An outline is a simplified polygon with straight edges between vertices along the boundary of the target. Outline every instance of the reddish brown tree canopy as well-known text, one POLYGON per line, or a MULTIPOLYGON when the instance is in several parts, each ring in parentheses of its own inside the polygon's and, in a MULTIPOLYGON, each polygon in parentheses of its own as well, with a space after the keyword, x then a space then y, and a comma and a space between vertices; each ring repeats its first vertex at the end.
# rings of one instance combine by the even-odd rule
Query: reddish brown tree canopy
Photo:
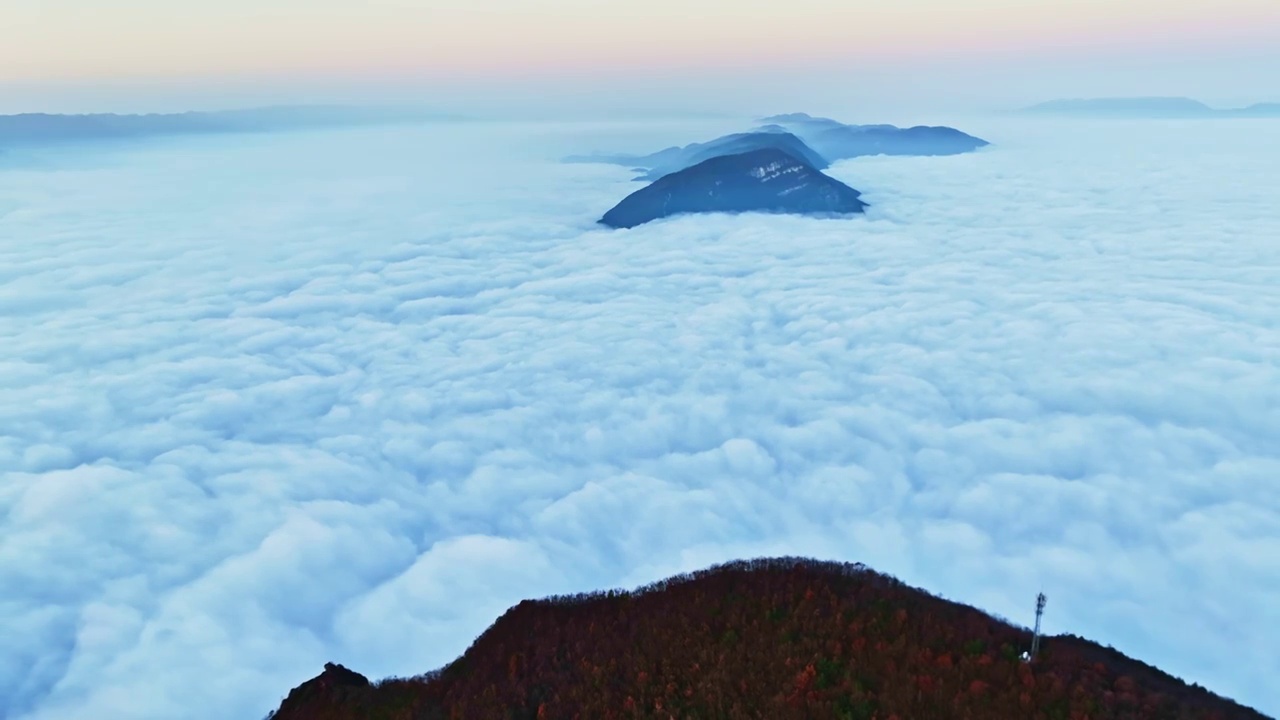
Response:
POLYGON ((617 591, 523 602, 507 611, 456 662, 427 675, 370 683, 359 674, 330 663, 323 674, 294 689, 274 716, 275 720, 588 720, 616 718, 711 719, 956 720, 1267 720, 1264 716, 1112 650, 1072 635, 1046 638, 1036 662, 1023 664, 1017 656, 1030 645, 1031 633, 968 606, 941 599, 861 566, 785 558, 736 562, 666 580, 630 593, 617 591))

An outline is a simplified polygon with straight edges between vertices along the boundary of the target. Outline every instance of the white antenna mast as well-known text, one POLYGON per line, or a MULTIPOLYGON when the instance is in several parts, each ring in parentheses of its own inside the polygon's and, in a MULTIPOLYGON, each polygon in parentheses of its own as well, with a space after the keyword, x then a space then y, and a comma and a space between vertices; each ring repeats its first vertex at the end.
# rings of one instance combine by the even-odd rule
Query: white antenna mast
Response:
POLYGON ((1039 593, 1036 597, 1036 631, 1032 635, 1032 651, 1023 654, 1023 660, 1032 661, 1039 651, 1039 620, 1044 613, 1044 602, 1048 601, 1048 597, 1044 597, 1044 593, 1039 593))
POLYGON ((1047 601, 1046 595, 1042 592, 1037 595, 1035 630, 1030 651, 1022 653, 1022 660, 1029 663, 1038 653, 1040 645, 1041 636, 1040 632, 1042 615, 1047 601))

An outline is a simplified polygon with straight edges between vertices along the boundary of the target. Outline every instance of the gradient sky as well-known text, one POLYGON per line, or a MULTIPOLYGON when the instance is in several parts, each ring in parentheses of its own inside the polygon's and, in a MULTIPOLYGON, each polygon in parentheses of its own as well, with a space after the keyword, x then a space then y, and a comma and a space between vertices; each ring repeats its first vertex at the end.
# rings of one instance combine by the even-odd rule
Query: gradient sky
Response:
POLYGON ((683 79, 689 100, 705 97, 708 80, 738 95, 764 72, 770 93, 849 80, 854 69, 861 92, 883 98, 939 97, 939 93, 976 102, 1024 102, 1065 94, 1188 94, 1227 104, 1280 96, 1280 4, 1273 0, 934 0, 865 1, 861 0, 655 0, 629 4, 612 0, 180 0, 8 0, 0 6, 0 112, 41 104, 53 109, 110 104, 213 104, 260 99, 303 101, 431 90, 445 100, 515 93, 520 103, 552 94, 596 95, 622 78, 678 94, 683 79))

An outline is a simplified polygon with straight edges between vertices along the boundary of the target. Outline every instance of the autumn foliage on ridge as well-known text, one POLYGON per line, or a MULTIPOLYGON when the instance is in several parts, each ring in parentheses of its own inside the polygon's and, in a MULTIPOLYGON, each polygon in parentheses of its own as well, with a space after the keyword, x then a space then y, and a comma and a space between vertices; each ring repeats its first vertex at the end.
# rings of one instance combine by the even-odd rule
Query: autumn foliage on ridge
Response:
POLYGON ((1092 642, 1071 635, 1046 638, 1034 663, 1022 663, 1017 656, 1030 645, 1030 632, 968 606, 941 599, 862 566, 791 558, 739 561, 662 581, 631 592, 617 591, 525 601, 506 611, 457 661, 426 675, 373 682, 341 666, 327 665, 324 673, 291 691, 273 720, 578 720, 648 718, 691 720, 758 718, 762 720, 1024 720, 1268 720, 1265 716, 1092 642))

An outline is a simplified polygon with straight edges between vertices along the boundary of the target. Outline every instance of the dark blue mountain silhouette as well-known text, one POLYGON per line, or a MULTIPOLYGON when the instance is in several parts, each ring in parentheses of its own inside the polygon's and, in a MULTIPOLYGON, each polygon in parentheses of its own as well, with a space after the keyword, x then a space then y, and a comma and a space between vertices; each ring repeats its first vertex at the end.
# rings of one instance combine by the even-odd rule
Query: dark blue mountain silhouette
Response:
POLYGON ((902 128, 886 124, 864 125, 850 125, 828 118, 813 117, 805 113, 791 113, 761 118, 766 127, 778 126, 790 131, 830 161, 872 155, 940 156, 970 152, 989 144, 986 140, 972 136, 953 128, 941 126, 917 126, 902 128))
POLYGON ((828 160, 805 144, 800 138, 782 128, 763 128, 752 132, 732 134, 703 143, 695 143, 680 147, 670 147, 647 155, 601 154, 567 157, 565 162, 595 162, 622 165, 639 169, 642 173, 636 180, 651 181, 673 172, 690 167, 713 157, 743 153, 761 149, 778 149, 806 162, 814 168, 823 169, 829 166, 828 160))
POLYGON ((613 228, 629 228, 660 218, 683 213, 728 212, 759 212, 816 215, 860 214, 867 205, 859 199, 860 192, 826 175, 811 164, 778 148, 762 148, 743 153, 717 156, 661 177, 650 185, 629 195, 604 215, 599 222, 613 228))

